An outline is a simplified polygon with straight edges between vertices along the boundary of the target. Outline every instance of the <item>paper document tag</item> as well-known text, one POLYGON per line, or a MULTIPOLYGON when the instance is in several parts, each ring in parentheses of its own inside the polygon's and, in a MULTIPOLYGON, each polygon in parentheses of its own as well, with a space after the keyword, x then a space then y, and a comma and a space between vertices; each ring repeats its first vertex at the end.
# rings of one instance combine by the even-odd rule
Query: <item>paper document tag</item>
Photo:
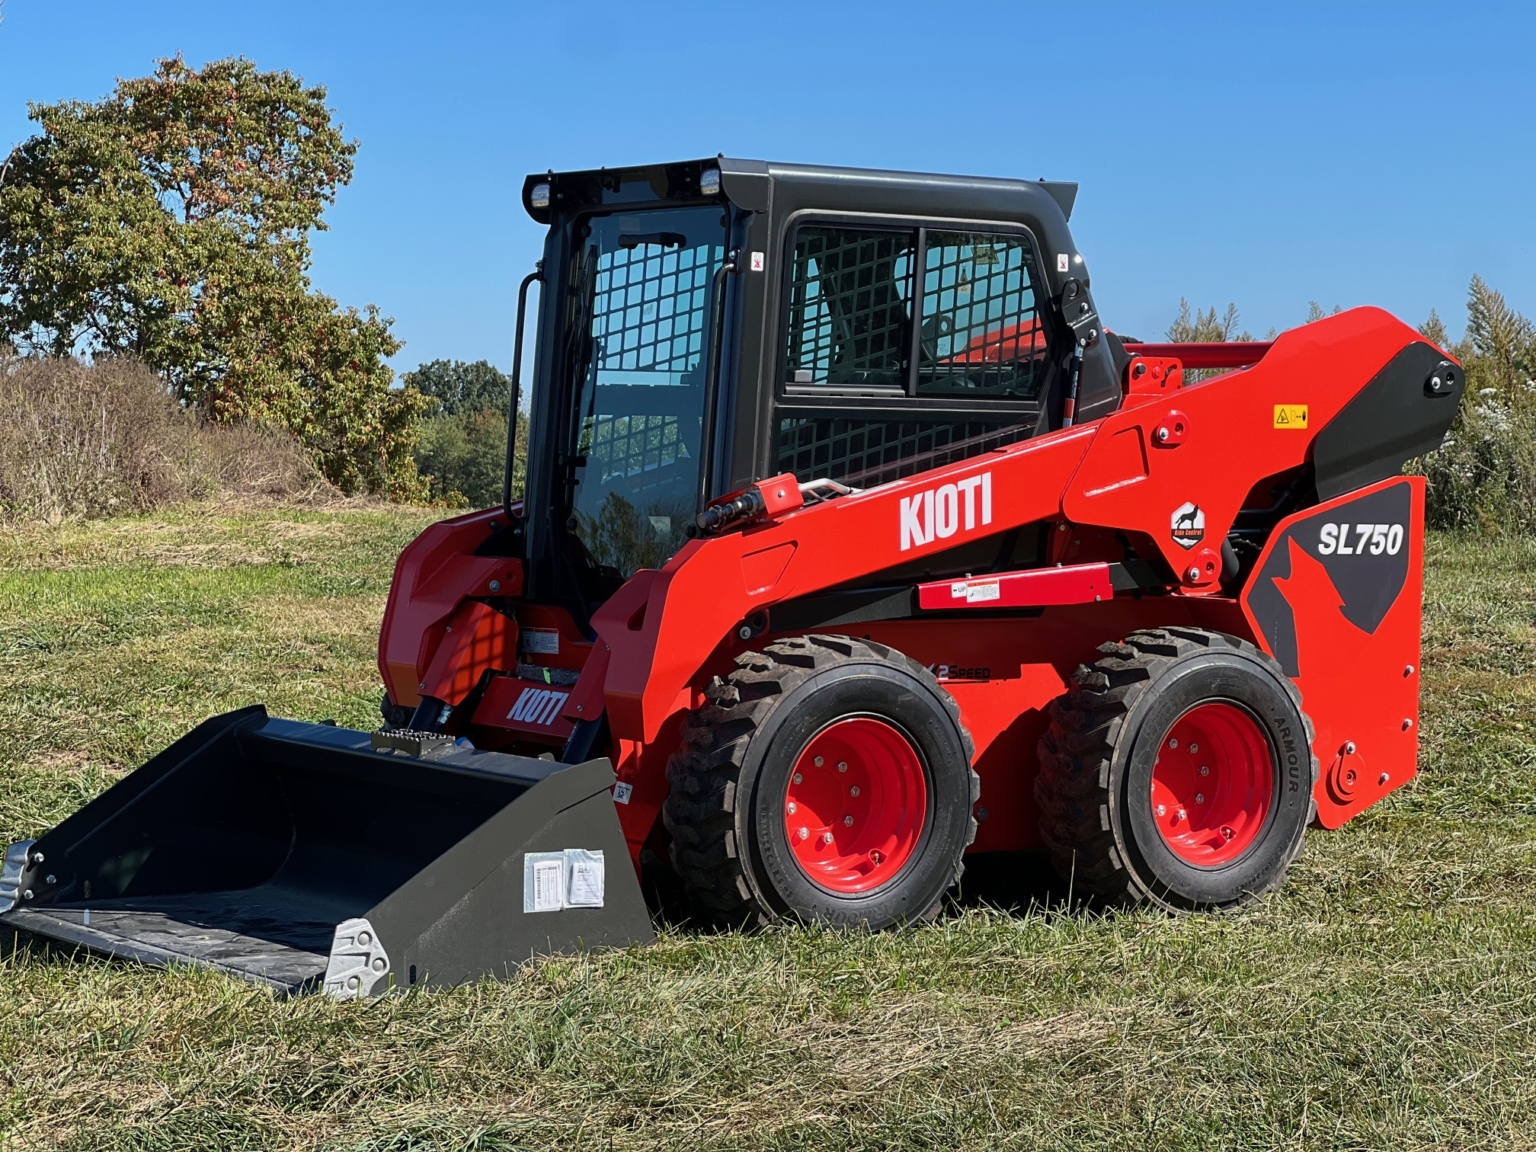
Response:
POLYGON ((602 907, 604 900, 604 861, 602 852, 568 848, 564 854, 568 872, 566 907, 602 907))
POLYGON ((528 913, 557 911, 576 908, 600 908, 604 906, 605 868, 604 851, 572 848, 563 851, 526 853, 524 871, 524 911, 528 913))
POLYGON ((563 852, 525 853, 524 898, 524 912, 558 911, 564 906, 565 860, 563 852))
POLYGON ((536 628, 526 628, 522 634, 524 651, 531 653, 555 655, 560 653, 559 634, 558 629, 536 628))
POLYGON ((627 804, 630 802, 633 790, 633 785, 625 782, 619 782, 614 785, 613 795, 615 803, 622 804, 627 804))

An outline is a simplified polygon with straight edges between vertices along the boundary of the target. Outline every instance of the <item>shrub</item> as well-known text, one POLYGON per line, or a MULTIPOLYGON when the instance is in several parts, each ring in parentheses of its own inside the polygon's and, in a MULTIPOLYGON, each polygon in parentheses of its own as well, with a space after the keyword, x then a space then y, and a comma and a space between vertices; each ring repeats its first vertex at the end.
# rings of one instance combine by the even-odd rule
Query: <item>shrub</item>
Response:
POLYGON ((178 402, 164 381, 143 366, 127 360, 103 360, 91 366, 69 358, 17 358, 0 352, 0 409, 7 417, 0 425, 0 519, 51 521, 145 511, 193 498, 232 495, 289 499, 329 494, 330 490, 293 438, 246 427, 220 427, 202 423, 178 402))
POLYGON ((1427 519, 1434 527, 1476 530, 1485 533, 1536 532, 1536 378, 1536 326, 1508 306, 1502 295, 1474 276, 1469 289, 1467 330, 1461 342, 1449 343, 1444 326, 1434 312, 1420 331, 1463 363, 1466 384, 1459 411, 1442 448, 1412 463, 1408 470, 1425 476, 1428 482, 1427 519))

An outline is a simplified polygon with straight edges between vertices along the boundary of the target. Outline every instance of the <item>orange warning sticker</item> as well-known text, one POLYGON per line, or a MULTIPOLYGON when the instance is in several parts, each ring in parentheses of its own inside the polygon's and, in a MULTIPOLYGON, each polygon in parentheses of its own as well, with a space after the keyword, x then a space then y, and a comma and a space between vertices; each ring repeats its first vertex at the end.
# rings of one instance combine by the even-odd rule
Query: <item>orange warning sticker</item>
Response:
POLYGON ((1277 429, 1294 429, 1305 430, 1308 426, 1308 405, 1282 404, 1275 404, 1274 408, 1273 427, 1277 429))

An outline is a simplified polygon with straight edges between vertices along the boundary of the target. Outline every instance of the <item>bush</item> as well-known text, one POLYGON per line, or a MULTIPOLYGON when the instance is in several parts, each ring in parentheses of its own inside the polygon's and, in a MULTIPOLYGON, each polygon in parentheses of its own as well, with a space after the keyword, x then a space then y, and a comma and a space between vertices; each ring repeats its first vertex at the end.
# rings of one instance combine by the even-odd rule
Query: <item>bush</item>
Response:
POLYGON ((289 499, 329 494, 331 490, 292 438, 245 427, 223 427, 204 424, 178 402, 164 381, 143 366, 126 360, 105 360, 90 366, 70 358, 19 358, 0 353, 0 409, 7 417, 0 425, 0 518, 10 521, 42 519, 50 522, 144 511, 194 498, 228 495, 289 499))
POLYGON ((1428 482, 1427 519, 1433 527, 1476 530, 1483 533, 1536 532, 1536 378, 1536 326, 1509 307, 1502 296, 1474 276, 1469 289, 1467 330, 1461 342, 1449 344, 1443 324, 1434 313, 1420 331, 1429 339, 1453 354, 1464 366, 1465 386, 1461 407, 1442 448, 1412 463, 1408 470, 1425 476, 1428 482))
POLYGON ((1493 387, 1469 393, 1442 448, 1410 466, 1410 470, 1428 477, 1426 519, 1434 527, 1477 530, 1486 534, 1536 531, 1536 416, 1529 405, 1514 407, 1501 400, 1493 387))

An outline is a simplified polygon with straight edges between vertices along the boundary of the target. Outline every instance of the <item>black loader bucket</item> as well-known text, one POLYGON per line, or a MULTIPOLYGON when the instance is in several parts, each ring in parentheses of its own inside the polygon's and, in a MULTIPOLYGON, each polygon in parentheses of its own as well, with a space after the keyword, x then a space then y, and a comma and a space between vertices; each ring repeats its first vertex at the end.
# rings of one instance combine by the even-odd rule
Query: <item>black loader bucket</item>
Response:
POLYGON ((399 732, 370 733, 271 718, 260 705, 212 718, 35 841, 10 846, 0 878, 0 922, 51 939, 147 963, 205 964, 292 993, 319 989, 345 999, 416 985, 444 985, 505 975, 533 956, 649 941, 655 937, 610 797, 614 776, 607 759, 575 765, 456 747, 445 737, 399 732))

